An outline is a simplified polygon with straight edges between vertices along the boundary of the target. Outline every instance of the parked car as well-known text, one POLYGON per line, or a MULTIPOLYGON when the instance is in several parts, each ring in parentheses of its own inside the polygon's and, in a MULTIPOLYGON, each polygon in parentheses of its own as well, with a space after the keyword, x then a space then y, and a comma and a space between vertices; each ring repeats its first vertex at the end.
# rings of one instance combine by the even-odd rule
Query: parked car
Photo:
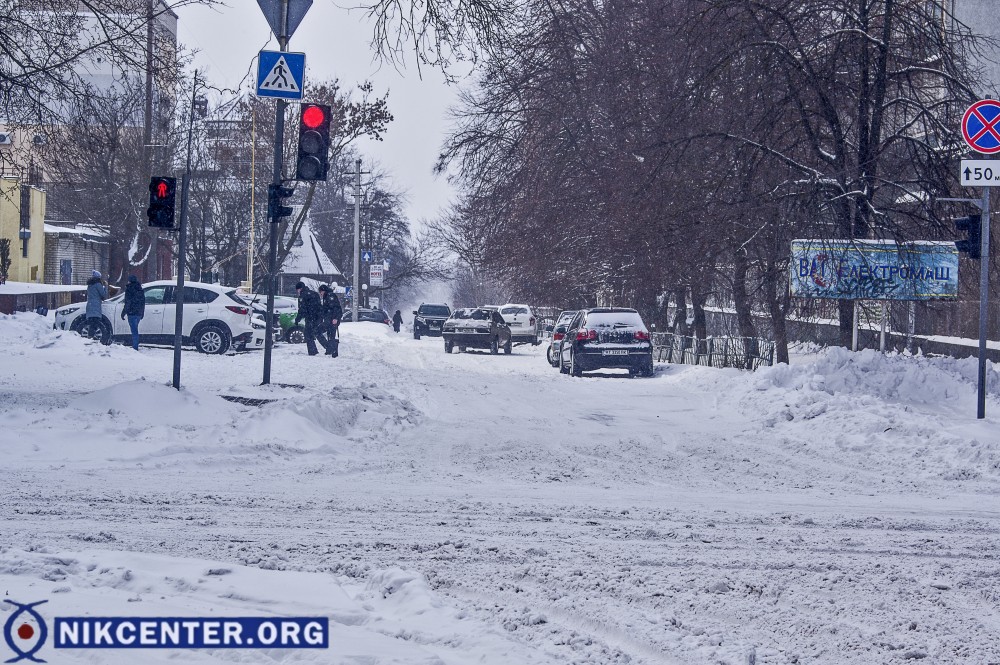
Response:
POLYGON ((437 336, 442 334, 442 325, 451 316, 451 311, 448 305, 444 304, 438 304, 424 303, 419 306, 418 310, 414 310, 413 333, 414 338, 419 340, 422 335, 437 336))
MULTIPOLYGON (((280 322, 280 317, 282 313, 290 312, 294 315, 297 311, 297 299, 284 296, 275 295, 274 300, 274 311, 272 333, 274 341, 282 341, 284 330, 280 322)), ((263 321, 267 319, 267 294, 249 294, 237 291, 237 295, 251 306, 253 313, 263 321)))
POLYGON ((281 337, 284 341, 297 344, 305 342, 305 331, 303 323, 296 324, 295 319, 297 315, 297 308, 294 310, 281 312, 278 317, 282 333, 281 337))
POLYGON ((559 350, 566 333, 567 327, 573 319, 577 313, 577 310, 567 310, 560 313, 556 319, 553 326, 552 333, 546 355, 549 364, 553 367, 558 367, 559 363, 559 350))
POLYGON ((626 368, 631 376, 653 376, 652 345, 649 332, 636 310, 621 308, 595 308, 579 311, 568 326, 559 351, 560 372, 580 377, 584 371, 608 368, 626 368))
POLYGON ((505 354, 510 354, 512 350, 511 332, 508 325, 499 313, 483 308, 466 308, 456 310, 444 323, 442 330, 445 352, 450 354, 456 346, 461 353, 468 348, 489 349, 492 354, 497 354, 502 347, 505 354))
MULTIPOLYGON (((221 354, 233 347, 239 349, 264 347, 264 320, 251 316, 251 307, 237 295, 235 289, 214 284, 187 282, 184 287, 184 302, 182 343, 194 345, 202 353, 221 354)), ((172 281, 154 281, 144 285, 145 313, 139 324, 140 343, 171 344, 174 340, 176 309, 176 284, 172 281)), ((124 292, 103 302, 101 324, 93 336, 106 345, 114 341, 131 341, 131 332, 127 322, 120 317, 124 303, 124 292)), ((59 308, 55 313, 54 328, 86 334, 85 303, 78 303, 59 308)))
MULTIPOLYGON (((379 309, 362 308, 358 308, 358 320, 362 322, 368 321, 373 322, 383 323, 387 325, 391 325, 391 320, 387 313, 383 310, 379 309)), ((353 322, 353 312, 351 308, 345 308, 343 316, 343 322, 353 322)))
POLYGON ((539 345, 537 321, 529 306, 525 304, 506 304, 500 307, 499 312, 510 327, 513 342, 529 342, 534 345, 539 345))

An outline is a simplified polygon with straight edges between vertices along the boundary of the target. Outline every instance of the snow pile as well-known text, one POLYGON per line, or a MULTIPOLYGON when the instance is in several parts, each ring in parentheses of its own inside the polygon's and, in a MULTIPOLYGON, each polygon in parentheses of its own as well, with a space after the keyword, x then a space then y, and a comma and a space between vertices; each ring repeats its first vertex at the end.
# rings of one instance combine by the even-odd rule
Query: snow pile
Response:
MULTIPOLYGON (((37 655, 50 662, 125 664, 129 663, 220 662, 263 663, 284 662, 321 663, 418 663, 506 665, 513 662, 552 663, 511 640, 503 632, 458 610, 430 589, 420 573, 398 569, 370 571, 370 582, 330 573, 267 570, 198 559, 149 554, 95 550, 68 553, 0 548, 0 581, 6 597, 22 604, 48 600, 37 608, 51 628, 55 616, 164 616, 179 617, 308 616, 329 618, 330 646, 328 650, 233 649, 171 650, 53 650, 50 639, 37 655)), ((0 625, 14 609, 10 604, 0 603, 0 625)))

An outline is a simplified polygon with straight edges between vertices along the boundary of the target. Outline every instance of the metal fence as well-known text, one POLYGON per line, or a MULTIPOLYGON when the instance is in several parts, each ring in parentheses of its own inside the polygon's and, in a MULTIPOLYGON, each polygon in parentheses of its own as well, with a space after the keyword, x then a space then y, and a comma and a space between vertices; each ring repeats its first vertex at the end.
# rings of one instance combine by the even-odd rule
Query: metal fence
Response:
POLYGON ((774 365, 775 342, 756 338, 734 337, 712 337, 702 340, 692 337, 676 335, 671 333, 653 333, 654 358, 657 362, 661 362, 754 370, 760 367, 774 365))

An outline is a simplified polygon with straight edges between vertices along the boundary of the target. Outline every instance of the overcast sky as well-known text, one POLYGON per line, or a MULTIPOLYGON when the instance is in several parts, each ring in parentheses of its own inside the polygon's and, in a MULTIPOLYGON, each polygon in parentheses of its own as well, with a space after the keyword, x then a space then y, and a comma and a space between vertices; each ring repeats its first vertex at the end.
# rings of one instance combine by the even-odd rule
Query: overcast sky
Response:
MULTIPOLYGON (((361 10, 347 10, 330 0, 316 0, 289 43, 289 50, 306 53, 307 82, 339 77, 343 88, 348 89, 365 80, 372 80, 377 95, 389 90, 389 108, 394 117, 382 142, 366 141, 357 145, 367 159, 375 159, 390 176, 395 189, 406 193, 408 200, 407 212, 412 223, 433 217, 449 203, 454 192, 443 177, 434 177, 432 168, 448 129, 447 109, 454 103, 457 93, 455 87, 446 85, 438 72, 423 67, 419 74, 412 58, 407 69, 398 71, 391 66, 377 61, 370 43, 372 28, 361 10)), ((201 6, 178 8, 178 39, 183 45, 198 51, 194 64, 211 83, 220 87, 236 88, 251 69, 256 77, 255 56, 260 49, 279 50, 259 6, 252 0, 227 0, 227 6, 211 9, 201 6)), ((293 114, 289 112, 286 122, 292 122, 293 114)))

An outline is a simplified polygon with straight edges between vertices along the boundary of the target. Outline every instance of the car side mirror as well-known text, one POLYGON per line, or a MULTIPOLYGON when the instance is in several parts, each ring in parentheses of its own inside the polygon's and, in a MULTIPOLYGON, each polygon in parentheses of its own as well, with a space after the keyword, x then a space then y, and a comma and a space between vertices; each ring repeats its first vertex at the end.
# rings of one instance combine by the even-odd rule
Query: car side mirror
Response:
POLYGON ((413 311, 412 312, 413 315, 417 315, 418 313, 419 312, 415 310, 413 311))

